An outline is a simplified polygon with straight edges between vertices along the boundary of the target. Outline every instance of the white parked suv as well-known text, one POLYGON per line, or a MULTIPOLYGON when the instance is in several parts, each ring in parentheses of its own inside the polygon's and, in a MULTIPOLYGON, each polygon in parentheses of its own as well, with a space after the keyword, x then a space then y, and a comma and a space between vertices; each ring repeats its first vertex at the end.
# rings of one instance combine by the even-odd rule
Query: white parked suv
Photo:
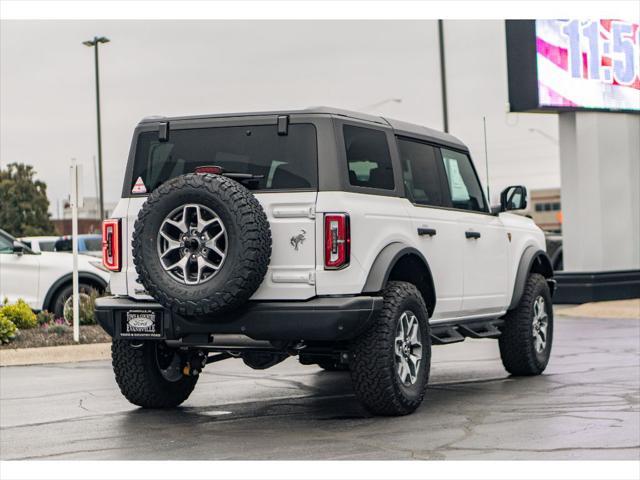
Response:
MULTIPOLYGON (((73 261, 72 256, 48 251, 36 252, 4 231, 0 229, 0 303, 6 298, 12 303, 22 298, 34 311, 47 310, 55 314, 58 319, 63 317, 65 303, 72 293, 72 273, 73 261)), ((79 286, 81 292, 88 293, 92 288, 102 293, 107 289, 109 274, 96 258, 83 255, 78 255, 79 273, 79 286)))
POLYGON ((542 232, 527 218, 507 212, 526 207, 526 188, 517 185, 502 192, 500 208, 490 209, 465 144, 451 135, 395 120, 326 108, 311 110, 143 119, 135 131, 121 199, 112 217, 103 224, 104 265, 111 270, 111 296, 97 300, 97 318, 113 339, 113 366, 122 394, 134 404, 148 408, 175 407, 188 398, 204 365, 230 357, 241 357, 249 367, 263 370, 295 354, 303 364, 317 364, 328 370, 349 370, 356 394, 365 407, 374 414, 401 415, 414 411, 423 400, 428 380, 432 345, 457 342, 468 338, 498 338, 504 368, 514 375, 540 375, 549 360, 553 329, 551 297, 555 286, 542 232))

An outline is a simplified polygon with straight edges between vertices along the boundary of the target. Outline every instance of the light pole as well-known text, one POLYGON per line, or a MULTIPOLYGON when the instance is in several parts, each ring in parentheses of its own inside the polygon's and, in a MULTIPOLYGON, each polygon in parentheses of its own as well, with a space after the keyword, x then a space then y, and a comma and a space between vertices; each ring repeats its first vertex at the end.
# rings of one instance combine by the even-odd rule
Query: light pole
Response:
POLYGON ((366 111, 371 110, 375 108, 378 108, 388 103, 402 103, 402 98, 388 98, 375 103, 365 106, 359 108, 360 111, 366 111))
POLYGON ((537 128, 528 128, 529 133, 537 133, 556 145, 560 145, 558 139, 537 128))
POLYGON ((443 117, 443 129, 446 134, 449 130, 448 111, 447 101, 446 78, 445 58, 444 37, 444 29, 443 20, 439 19, 438 22, 439 55, 440 63, 441 89, 443 117))
POLYGON ((102 164, 101 126, 100 103, 99 72, 98 47, 100 43, 107 43, 111 40, 103 36, 99 37, 95 37, 91 40, 81 42, 88 47, 94 47, 95 80, 96 92, 97 131, 98 153, 98 168, 99 200, 100 219, 104 220, 104 206, 103 187, 102 164))

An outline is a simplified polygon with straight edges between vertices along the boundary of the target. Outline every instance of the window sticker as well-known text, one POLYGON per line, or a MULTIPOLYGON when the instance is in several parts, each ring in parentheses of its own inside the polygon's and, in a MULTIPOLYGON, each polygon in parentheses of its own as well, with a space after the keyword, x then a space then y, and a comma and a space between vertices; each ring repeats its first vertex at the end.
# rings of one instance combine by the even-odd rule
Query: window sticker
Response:
POLYGON ((147 192, 147 190, 143 180, 142 181, 142 177, 138 177, 132 189, 132 194, 142 194, 147 192))
POLYGON ((454 159, 446 159, 445 163, 450 185, 452 201, 466 201, 470 200, 470 196, 459 169, 458 161, 454 159))

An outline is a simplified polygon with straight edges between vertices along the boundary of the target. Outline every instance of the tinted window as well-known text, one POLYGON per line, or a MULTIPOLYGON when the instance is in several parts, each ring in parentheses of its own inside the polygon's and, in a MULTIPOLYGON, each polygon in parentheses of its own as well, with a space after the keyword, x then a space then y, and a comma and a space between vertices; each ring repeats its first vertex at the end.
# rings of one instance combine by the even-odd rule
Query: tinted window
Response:
POLYGON ((446 149, 441 149, 445 169, 448 181, 451 196, 452 206, 460 209, 476 211, 486 211, 485 202, 480 184, 476 176, 470 159, 466 154, 446 149))
POLYGON ((8 238, 2 235, 0 235, 0 254, 13 253, 13 241, 8 238))
POLYGON ((393 172, 386 134, 382 131, 367 128, 344 125, 344 135, 350 185, 357 186, 393 190, 394 186, 393 172))
POLYGON ((131 190, 139 177, 143 180, 147 193, 169 179, 187 173, 193 173, 198 166, 220 166, 227 172, 256 175, 253 185, 245 184, 259 190, 300 189, 316 188, 317 182, 317 152, 315 127, 310 124, 294 124, 289 126, 288 135, 279 135, 275 125, 170 130, 168 142, 159 142, 157 132, 146 132, 139 135, 131 184, 131 190))
POLYGON ((102 238, 100 237, 86 237, 84 240, 84 245, 86 250, 89 251, 101 251, 102 249, 102 238))
POLYGON ((445 204, 444 197, 442 192, 437 163, 436 149, 429 145, 406 139, 398 138, 398 146, 402 164, 404 183, 407 195, 412 202, 425 205, 442 206, 445 204))
POLYGON ((70 237, 65 237, 67 238, 62 238, 58 240, 54 243, 54 251, 59 252, 68 252, 72 251, 72 241, 70 237))
POLYGON ((45 251, 50 252, 54 251, 55 243, 55 241, 43 241, 39 242, 40 251, 45 251))

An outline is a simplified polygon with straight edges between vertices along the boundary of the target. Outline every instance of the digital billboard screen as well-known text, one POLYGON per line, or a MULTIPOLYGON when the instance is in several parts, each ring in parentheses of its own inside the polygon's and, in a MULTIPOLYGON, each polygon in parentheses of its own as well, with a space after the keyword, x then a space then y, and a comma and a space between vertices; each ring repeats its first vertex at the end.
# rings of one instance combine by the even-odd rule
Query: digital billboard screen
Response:
POLYGON ((567 19, 563 20, 537 20, 507 21, 507 47, 510 107, 512 111, 599 110, 633 112, 640 112, 640 29, 637 21, 613 20, 589 20, 567 19))

